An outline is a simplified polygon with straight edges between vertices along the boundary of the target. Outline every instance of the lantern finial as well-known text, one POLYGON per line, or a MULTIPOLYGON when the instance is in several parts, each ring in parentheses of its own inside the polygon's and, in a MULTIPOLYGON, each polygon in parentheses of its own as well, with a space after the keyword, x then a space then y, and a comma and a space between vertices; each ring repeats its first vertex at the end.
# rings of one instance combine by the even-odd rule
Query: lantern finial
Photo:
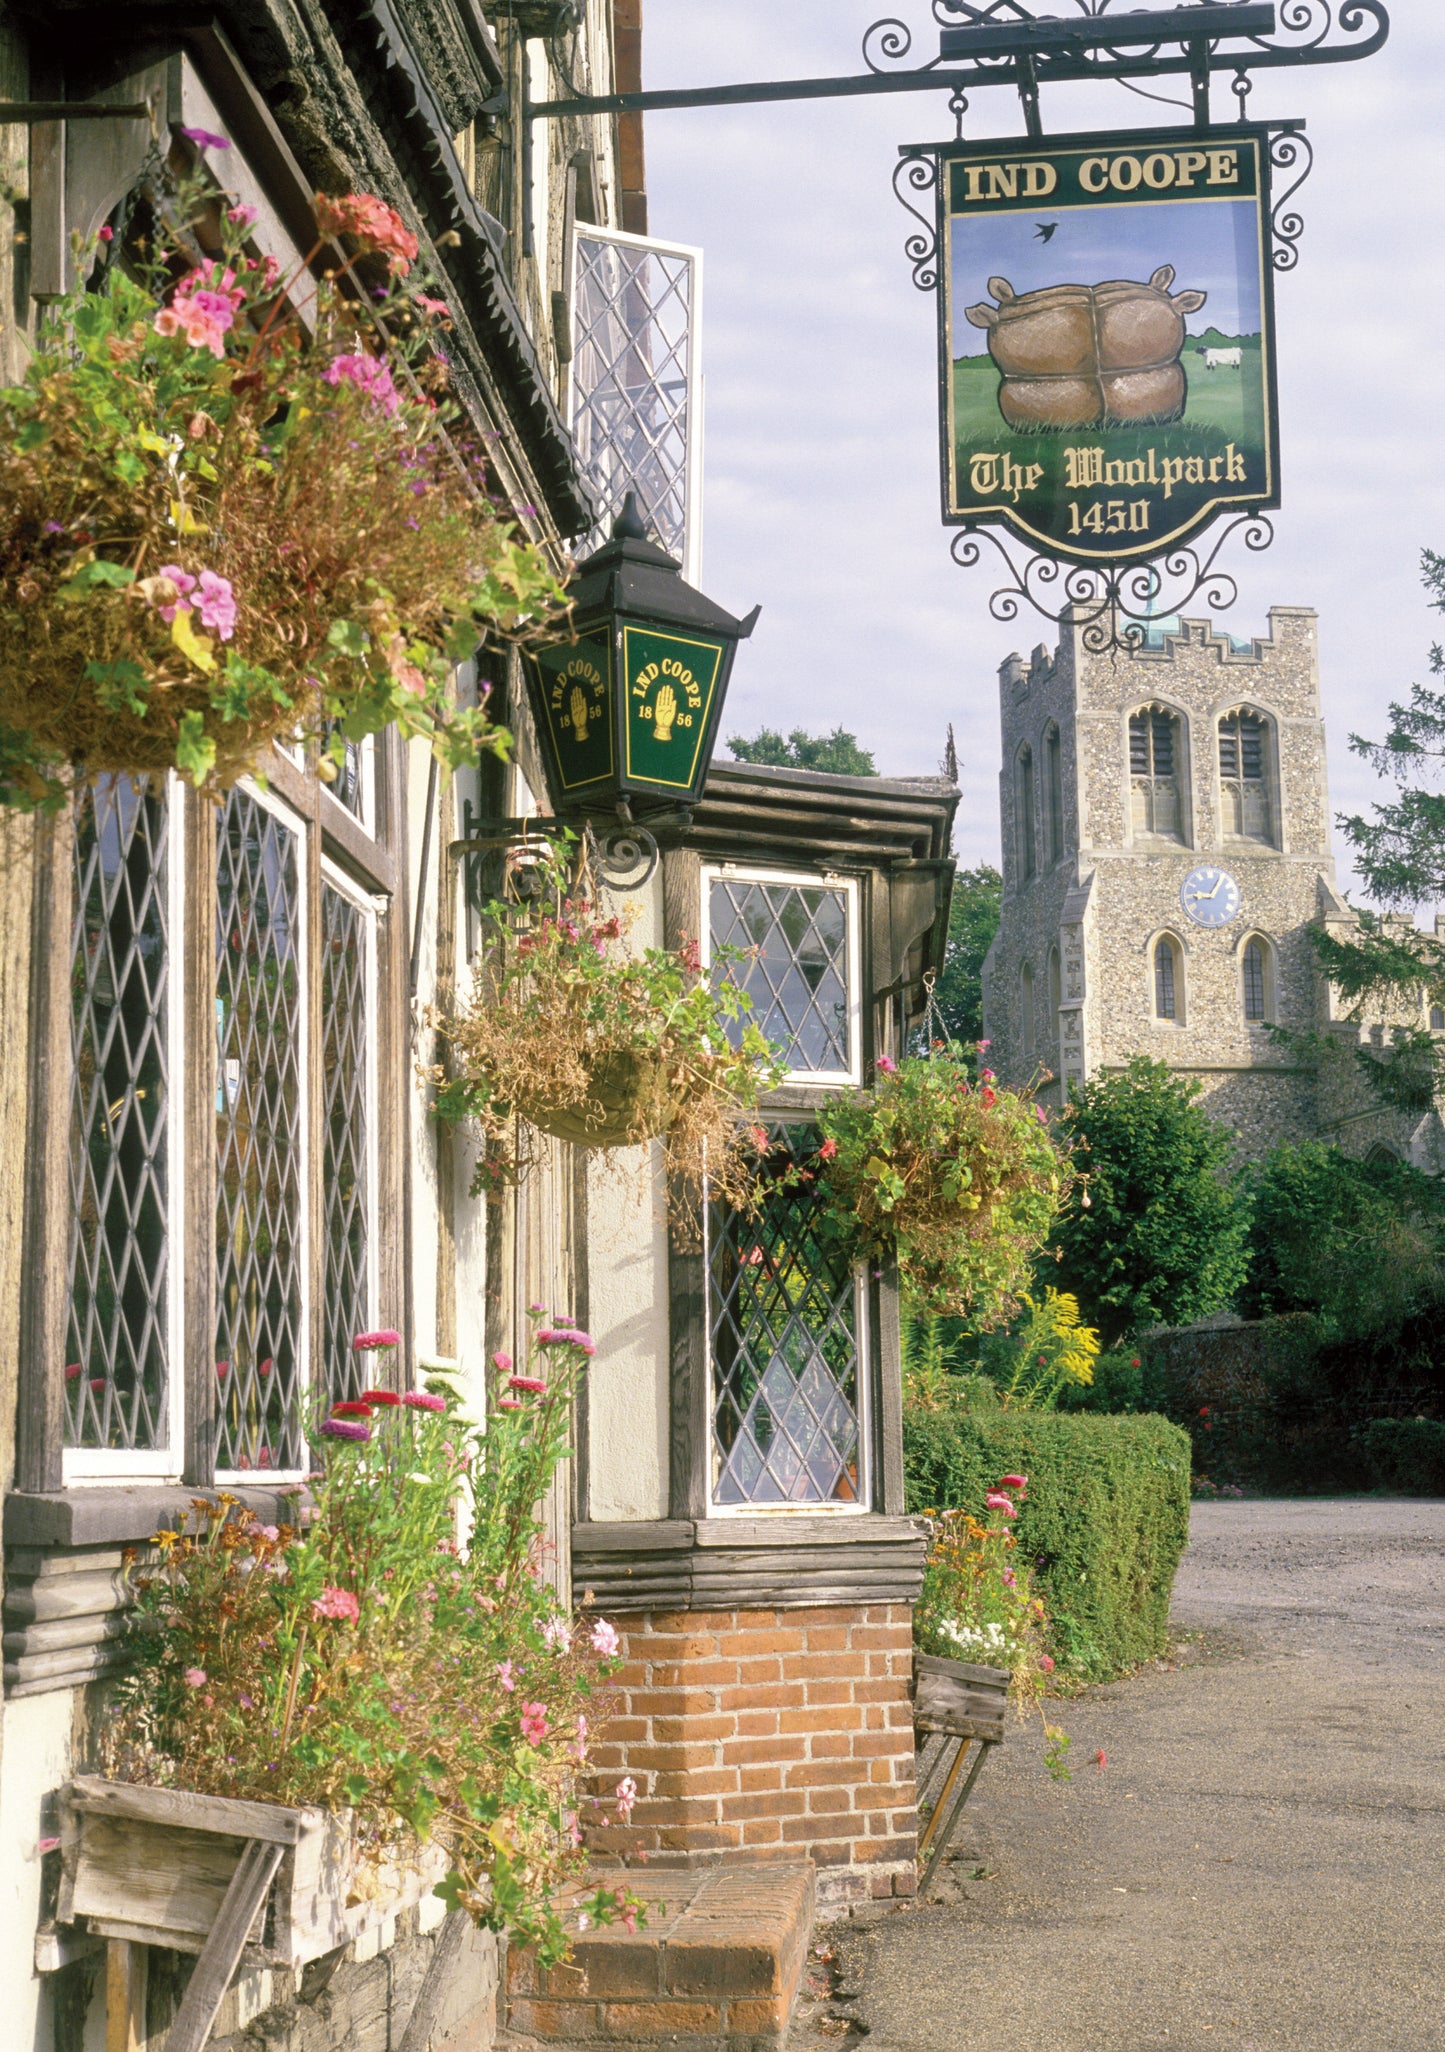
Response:
POLYGON ((649 532, 641 511, 635 490, 629 489, 625 496, 621 510, 613 525, 611 538, 615 540, 649 540, 649 532))

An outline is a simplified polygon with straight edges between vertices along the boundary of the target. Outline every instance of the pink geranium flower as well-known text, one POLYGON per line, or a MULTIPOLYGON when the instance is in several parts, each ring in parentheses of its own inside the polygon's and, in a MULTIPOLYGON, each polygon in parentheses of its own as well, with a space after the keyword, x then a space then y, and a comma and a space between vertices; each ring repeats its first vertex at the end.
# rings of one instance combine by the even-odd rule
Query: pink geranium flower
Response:
POLYGON ((572 1633, 569 1623, 564 1618, 551 1618, 544 1625, 542 1634, 544 1641, 551 1650, 565 1653, 570 1650, 572 1633))
POLYGON ((173 563, 159 567, 158 576, 167 580, 174 588, 177 595, 174 602, 160 605, 157 610, 161 619, 170 625, 180 609, 189 609, 190 601, 188 595, 196 586, 197 579, 173 563))
POLYGON ((207 1682, 207 1672, 202 1668, 193 1666, 185 1670, 183 1679, 189 1688, 200 1688, 207 1682))
POLYGON ((634 1779, 628 1775, 619 1783, 616 1790, 619 1821, 626 1825, 629 1819, 637 1798, 637 1786, 634 1779))
POLYGON ((354 1593, 335 1586, 326 1586, 319 1597, 312 1602, 313 1614, 318 1617, 355 1622, 359 1616, 359 1600, 354 1593))
POLYGON ((549 1726, 545 1706, 538 1701, 522 1704, 521 1715, 521 1728, 524 1739, 530 1744, 537 1745, 546 1737, 549 1726))
POLYGON ((237 608, 232 586, 229 580, 209 570, 200 572, 198 597, 194 601, 203 625, 217 633, 222 641, 229 641, 234 635, 237 615, 237 608))
POLYGON ((351 1343, 352 1350, 357 1352, 372 1351, 387 1347, 399 1346, 401 1337, 398 1331, 389 1328, 363 1332, 355 1336, 351 1343))
POLYGON ((445 1409, 445 1399, 429 1392, 413 1392, 404 1393, 401 1399, 402 1404, 410 1408, 431 1411, 441 1411, 445 1409))
POLYGON ((897 1065, 890 1057, 885 1054, 878 1057, 875 1066, 878 1072, 884 1074, 891 1074, 896 1073, 897 1065))
POLYGON ((591 1635, 591 1644, 594 1651, 602 1657, 614 1657, 620 1649, 620 1640, 616 1629, 606 1620, 599 1619, 593 1625, 591 1635))
POLYGON ((515 1690, 515 1667, 513 1662, 509 1659, 497 1665, 496 1672, 503 1689, 509 1693, 515 1690))
POLYGON ((336 388, 344 381, 352 384, 390 417, 397 412, 401 403, 388 364, 364 353, 349 353, 335 357, 322 373, 323 382, 336 388))

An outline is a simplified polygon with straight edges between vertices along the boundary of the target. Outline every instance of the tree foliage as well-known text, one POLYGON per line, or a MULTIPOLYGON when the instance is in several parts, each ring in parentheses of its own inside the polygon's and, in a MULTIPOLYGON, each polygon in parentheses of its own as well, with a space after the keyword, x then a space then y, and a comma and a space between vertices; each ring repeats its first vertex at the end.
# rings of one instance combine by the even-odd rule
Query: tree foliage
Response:
POLYGON ((1076 1296, 1087 1321, 1098 1328, 1106 1349, 1127 1334, 1150 1325, 1187 1323, 1227 1305, 1245 1276, 1248 1202, 1226 1173, 1232 1146, 1229 1134, 1196 1103, 1202 1086, 1141 1055, 1123 1073, 1105 1076, 1072 1091, 1062 1119, 1086 1187, 1054 1226, 1046 1251, 1059 1265, 1043 1270, 1047 1279, 1076 1296))
POLYGON ((878 774, 873 754, 860 746, 855 736, 839 725, 828 735, 811 735, 801 728, 794 728, 786 738, 780 732, 764 727, 754 737, 729 736, 726 744, 736 760, 763 766, 785 767, 841 775, 872 777, 878 774))
MULTIPOLYGON (((1445 687, 1414 684, 1407 704, 1391 703, 1386 738, 1377 743, 1352 734, 1350 747, 1397 787, 1396 799, 1372 807, 1372 816, 1342 815, 1338 823, 1353 851, 1368 896, 1384 913, 1362 913, 1358 932, 1349 939, 1320 932, 1313 936, 1321 967, 1348 1006, 1373 999, 1391 1007, 1417 1013, 1422 997, 1432 1005, 1445 1005, 1445 937, 1417 929, 1411 916, 1416 908, 1445 900, 1445 721, 1445 687)), ((1445 1082, 1445 1046, 1420 1026, 1397 1028, 1388 1050, 1358 1049, 1362 1070, 1386 1101, 1403 1111, 1418 1111, 1428 1106, 1445 1082)), ((1427 549, 1422 555, 1422 578, 1434 610, 1445 611, 1445 558, 1427 549)), ((1445 681, 1445 650, 1437 641, 1427 657, 1432 678, 1445 681)))
POLYGON ((1297 1312, 1317 1314, 1324 1338, 1349 1338, 1399 1329, 1406 1319, 1445 1296, 1445 1190, 1438 1180, 1394 1159, 1358 1160, 1322 1143, 1280 1146, 1240 1176, 1251 1206, 1250 1272, 1238 1304, 1244 1315, 1255 1317, 1297 1312))
POLYGON ((1000 923, 1002 879, 998 869, 985 865, 956 874, 950 911, 948 941, 944 965, 935 987, 935 1002, 945 1021, 948 1039, 967 1045, 977 1042, 983 1034, 982 1001, 982 965, 1000 923))

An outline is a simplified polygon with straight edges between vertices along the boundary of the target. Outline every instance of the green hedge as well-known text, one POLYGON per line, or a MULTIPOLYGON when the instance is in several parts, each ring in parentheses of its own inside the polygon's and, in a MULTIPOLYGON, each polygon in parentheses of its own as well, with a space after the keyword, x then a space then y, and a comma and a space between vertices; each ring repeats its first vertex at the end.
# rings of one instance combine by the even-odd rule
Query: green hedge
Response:
POLYGON ((1445 1496, 1445 1423, 1423 1418, 1385 1418, 1372 1421, 1360 1434, 1360 1442, 1373 1477, 1381 1487, 1407 1494, 1427 1496, 1445 1496))
POLYGON ((1017 1526, 1021 1555, 1034 1564, 1051 1618, 1056 1653, 1072 1672, 1092 1680, 1105 1679, 1165 1650, 1172 1583, 1187 1539, 1190 1503, 1190 1443, 1185 1432, 1158 1415, 1120 1417, 970 1410, 960 1407, 910 1413, 905 1420, 905 1458, 909 1509, 967 1508, 983 1516, 985 1491, 1005 1472, 1027 1473, 1030 1484, 1017 1526))

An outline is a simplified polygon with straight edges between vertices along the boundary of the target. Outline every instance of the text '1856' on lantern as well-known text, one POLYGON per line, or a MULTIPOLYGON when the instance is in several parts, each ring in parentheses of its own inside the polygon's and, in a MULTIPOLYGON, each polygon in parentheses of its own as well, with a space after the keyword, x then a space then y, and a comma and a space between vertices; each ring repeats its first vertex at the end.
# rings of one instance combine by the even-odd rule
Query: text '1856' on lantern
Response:
POLYGON ((546 646, 530 660, 530 685, 551 802, 558 816, 620 811, 627 817, 690 808, 698 801, 707 775, 737 643, 751 634, 760 608, 740 621, 682 580, 679 563, 650 540, 631 493, 606 543, 579 565, 567 588, 573 604, 573 639, 546 646))
POLYGON ((1048 555, 1086 563, 1158 556, 1222 511, 1278 504, 1268 131, 1240 124, 1227 130, 1138 132, 946 148, 940 151, 941 240, 945 259, 940 297, 944 518, 949 524, 1004 525, 1048 555))

